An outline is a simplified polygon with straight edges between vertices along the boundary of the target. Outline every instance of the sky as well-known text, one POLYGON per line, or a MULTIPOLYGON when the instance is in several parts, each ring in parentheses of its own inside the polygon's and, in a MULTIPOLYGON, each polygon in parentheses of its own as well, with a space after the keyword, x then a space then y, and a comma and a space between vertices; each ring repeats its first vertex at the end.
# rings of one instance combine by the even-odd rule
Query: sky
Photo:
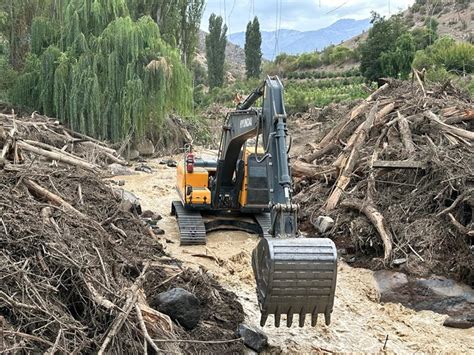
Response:
POLYGON ((395 14, 413 4, 415 0, 288 0, 207 0, 201 26, 207 32, 209 16, 214 13, 223 17, 229 29, 228 33, 232 33, 244 31, 249 20, 256 15, 259 19, 262 30, 272 31, 276 29, 291 29, 303 31, 316 30, 330 25, 339 19, 347 18, 358 19, 370 18, 370 12, 374 10, 383 15, 395 14))

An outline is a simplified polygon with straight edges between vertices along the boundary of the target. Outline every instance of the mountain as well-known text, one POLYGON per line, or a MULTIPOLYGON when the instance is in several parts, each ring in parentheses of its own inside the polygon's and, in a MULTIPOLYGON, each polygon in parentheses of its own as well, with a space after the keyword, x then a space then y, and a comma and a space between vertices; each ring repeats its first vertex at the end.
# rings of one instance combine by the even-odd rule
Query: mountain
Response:
MULTIPOLYGON (((278 32, 274 31, 262 31, 262 51, 264 59, 272 60, 274 56, 280 53, 297 54, 323 49, 332 44, 338 44, 369 29, 371 25, 369 19, 358 20, 350 19, 340 19, 331 25, 322 29, 311 31, 300 31, 284 29, 280 29, 278 32), (275 47, 276 38, 278 38, 277 52, 275 53, 275 47)), ((245 32, 240 32, 229 35, 229 41, 243 48, 245 44, 245 32)))

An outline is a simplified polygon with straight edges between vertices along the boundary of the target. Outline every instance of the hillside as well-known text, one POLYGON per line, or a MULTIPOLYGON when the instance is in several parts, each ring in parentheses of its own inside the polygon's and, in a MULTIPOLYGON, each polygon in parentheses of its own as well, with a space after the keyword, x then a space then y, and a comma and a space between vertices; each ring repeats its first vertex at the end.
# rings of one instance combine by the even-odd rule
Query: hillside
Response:
MULTIPOLYGON (((273 59, 275 55, 275 43, 277 37, 278 39, 277 53, 298 54, 317 50, 321 50, 332 44, 339 44, 340 42, 366 31, 370 27, 370 23, 369 19, 358 20, 350 19, 341 19, 327 27, 312 31, 300 31, 284 29, 279 30, 277 36, 275 31, 262 31, 262 49, 263 57, 269 60, 273 59)), ((245 41, 245 32, 240 32, 229 35, 229 40, 243 48, 245 41)))
MULTIPOLYGON (((442 2, 442 8, 428 10, 423 6, 419 7, 415 5, 403 12, 403 16, 409 23, 412 29, 423 26, 428 13, 433 13, 433 17, 438 21, 438 32, 440 36, 450 36, 457 40, 464 41, 473 42, 474 38, 474 2, 471 1, 467 6, 463 6, 456 3, 456 1, 449 0, 442 2)), ((362 33, 348 40, 342 44, 352 49, 356 47, 367 38, 367 33, 362 33)))

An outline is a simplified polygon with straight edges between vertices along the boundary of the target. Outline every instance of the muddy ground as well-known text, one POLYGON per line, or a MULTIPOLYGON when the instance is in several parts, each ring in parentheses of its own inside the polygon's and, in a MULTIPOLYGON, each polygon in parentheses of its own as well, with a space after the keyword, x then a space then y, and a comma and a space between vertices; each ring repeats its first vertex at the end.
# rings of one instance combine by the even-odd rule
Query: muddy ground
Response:
MULTIPOLYGON (((274 350, 286 353, 325 350, 335 352, 360 351, 375 352, 383 350, 397 352, 474 352, 474 329, 453 329, 444 327, 442 323, 449 316, 429 311, 417 311, 397 303, 379 303, 379 288, 371 270, 353 268, 342 262, 338 266, 338 281, 334 311, 331 326, 325 326, 321 318, 316 328, 311 328, 308 324, 303 328, 299 328, 295 325, 289 329, 285 327, 277 328, 269 324, 263 328, 274 350)), ((175 180, 175 169, 159 164, 160 158, 145 163, 153 169, 153 173, 138 173, 133 175, 113 177, 114 180, 124 180, 126 189, 140 197, 143 209, 149 209, 162 215, 163 219, 159 223, 166 233, 160 238, 168 253, 184 262, 191 267, 203 267, 215 275, 224 287, 236 293, 245 310, 247 323, 258 326, 260 317, 256 298, 254 281, 250 261, 251 252, 257 243, 258 237, 243 232, 229 231, 214 232, 209 235, 207 246, 192 246, 180 247, 178 229, 174 217, 169 215, 171 202, 179 198, 174 190, 175 180), (210 259, 195 254, 210 255, 210 259)), ((202 155, 212 155, 212 152, 204 151, 202 155)))

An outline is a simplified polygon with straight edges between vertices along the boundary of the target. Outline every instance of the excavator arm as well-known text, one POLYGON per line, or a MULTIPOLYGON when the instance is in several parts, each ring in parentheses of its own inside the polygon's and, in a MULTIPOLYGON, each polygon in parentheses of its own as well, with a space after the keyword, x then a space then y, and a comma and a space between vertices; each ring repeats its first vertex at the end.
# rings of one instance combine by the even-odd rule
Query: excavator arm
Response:
POLYGON ((261 326, 265 325, 268 315, 274 314, 276 327, 280 326, 281 315, 286 315, 287 327, 292 324, 294 314, 299 314, 299 326, 304 326, 306 314, 310 314, 312 327, 316 325, 318 314, 324 313, 326 324, 329 324, 334 302, 337 267, 337 252, 333 242, 326 238, 302 238, 299 233, 297 222, 298 206, 292 202, 292 182, 289 164, 287 138, 286 114, 283 99, 283 87, 278 77, 267 77, 264 83, 247 97, 245 101, 237 106, 237 110, 228 115, 225 122, 219 151, 215 183, 212 200, 215 209, 234 208, 238 205, 238 196, 243 188, 242 180, 243 174, 242 148, 249 138, 262 139, 264 154, 258 158, 265 168, 268 179, 268 207, 271 218, 271 226, 266 238, 262 238, 252 254, 252 265, 257 285, 257 294, 261 315, 261 326), (263 107, 257 110, 252 108, 256 101, 263 96, 263 107))

